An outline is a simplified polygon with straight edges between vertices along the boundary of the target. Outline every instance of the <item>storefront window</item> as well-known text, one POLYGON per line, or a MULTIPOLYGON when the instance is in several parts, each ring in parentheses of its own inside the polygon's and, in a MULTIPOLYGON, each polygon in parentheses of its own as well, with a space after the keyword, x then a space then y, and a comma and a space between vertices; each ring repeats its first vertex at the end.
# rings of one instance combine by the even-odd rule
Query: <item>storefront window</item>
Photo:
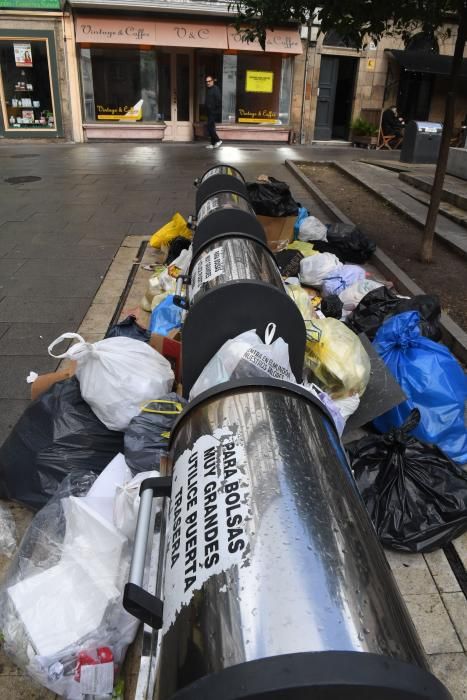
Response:
POLYGON ((160 80, 162 64, 158 69, 155 50, 150 48, 122 47, 101 47, 81 48, 81 77, 85 116, 86 121, 137 123, 141 122, 150 123, 166 119, 165 109, 161 110, 167 101, 167 96, 164 89, 165 81, 160 80))
MULTIPOLYGON (((209 73, 222 77, 218 84, 222 91, 222 121, 226 123, 289 124, 292 81, 292 59, 288 57, 284 58, 277 54, 268 53, 260 54, 240 52, 236 54, 224 54, 222 64, 222 72, 210 71, 209 67, 213 64, 214 55, 203 55, 198 61, 198 73, 203 76, 209 73)), ((200 118, 203 119, 204 87, 200 82, 199 88, 200 118)))
POLYGON ((52 96, 47 46, 47 40, 26 39, 0 40, 0 98, 6 130, 27 129, 56 129, 56 124, 52 96))

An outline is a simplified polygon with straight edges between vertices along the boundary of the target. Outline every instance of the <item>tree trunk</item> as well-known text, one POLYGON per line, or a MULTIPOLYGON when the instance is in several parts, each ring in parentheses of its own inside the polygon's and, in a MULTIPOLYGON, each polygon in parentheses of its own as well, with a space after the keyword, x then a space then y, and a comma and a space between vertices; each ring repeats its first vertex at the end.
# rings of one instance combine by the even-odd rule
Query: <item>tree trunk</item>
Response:
POLYGON ((427 217, 423 233, 422 244, 420 256, 422 261, 427 263, 431 262, 434 232, 442 193, 449 153, 450 141, 454 123, 455 103, 463 57, 464 48, 467 38, 467 7, 461 2, 460 19, 449 81, 445 107, 444 123, 440 148, 427 217))
POLYGON ((467 7, 461 0, 459 13, 460 19, 449 81, 445 107, 445 112, 443 129, 439 153, 427 216, 423 233, 422 243, 420 255, 422 262, 431 263, 432 257, 433 239, 446 171, 449 154, 450 142, 454 125, 455 101, 458 88, 465 44, 467 40, 467 7))

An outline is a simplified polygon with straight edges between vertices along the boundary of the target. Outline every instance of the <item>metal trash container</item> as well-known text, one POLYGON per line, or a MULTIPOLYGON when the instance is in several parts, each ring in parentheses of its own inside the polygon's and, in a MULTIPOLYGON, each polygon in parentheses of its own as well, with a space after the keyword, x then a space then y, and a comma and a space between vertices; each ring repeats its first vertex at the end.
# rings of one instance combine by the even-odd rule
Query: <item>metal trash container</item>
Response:
POLYGON ((228 191, 223 191, 211 196, 203 203, 198 212, 194 229, 193 246, 193 256, 208 241, 221 234, 238 231, 249 234, 261 242, 266 243, 266 236, 264 230, 248 200, 244 197, 236 193, 228 191))
POLYGON ((405 128, 404 135, 400 157, 400 162, 417 163, 435 163, 437 162, 441 139, 443 125, 439 123, 424 122, 418 121, 410 121, 405 128))
POLYGON ((155 700, 305 700, 447 700, 451 697, 442 684, 429 672, 422 648, 360 497, 332 421, 323 406, 301 387, 281 382, 252 380, 221 385, 192 401, 172 430, 170 456, 173 466, 171 477, 143 483, 130 583, 126 585, 124 604, 127 610, 161 630, 158 641, 155 700), (163 509, 167 532, 161 544, 156 598, 139 587, 138 551, 144 553, 146 512, 150 512, 153 495, 168 495, 163 509))
POLYGON ((190 350, 183 355, 182 370, 183 394, 187 397, 193 385, 206 365, 225 342, 247 330, 254 329, 263 338, 268 323, 276 323, 278 336, 282 337, 289 347, 290 365, 298 382, 302 379, 306 334, 305 324, 296 304, 287 293, 274 257, 265 244, 248 234, 228 233, 208 241, 194 255, 187 277, 182 279, 186 282, 186 298, 180 298, 182 289, 178 279, 175 300, 178 305, 188 309, 183 326, 183 345, 190 350))
POLYGON ((226 164, 209 168, 201 177, 193 182, 197 188, 196 193, 196 212, 198 212, 201 206, 206 199, 217 192, 222 191, 230 191, 239 194, 248 200, 248 193, 243 176, 237 168, 226 164))

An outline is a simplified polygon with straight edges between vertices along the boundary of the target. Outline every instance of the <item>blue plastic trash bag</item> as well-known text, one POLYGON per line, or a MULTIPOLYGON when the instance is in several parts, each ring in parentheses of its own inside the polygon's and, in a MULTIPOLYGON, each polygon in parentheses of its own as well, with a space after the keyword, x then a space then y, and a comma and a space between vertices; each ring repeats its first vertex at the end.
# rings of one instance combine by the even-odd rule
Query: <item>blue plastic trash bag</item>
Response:
POLYGON ((414 408, 418 408, 421 415, 420 424, 411 431, 419 439, 436 445, 453 460, 462 464, 467 463, 467 432, 464 419, 464 408, 467 397, 467 379, 461 367, 448 348, 423 336, 420 329, 420 316, 418 312, 406 312, 390 318, 381 326, 376 335, 374 345, 377 351, 406 394, 407 400, 376 419, 373 424, 382 433, 401 426, 414 408))
POLYGON ((152 312, 150 322, 150 329, 151 333, 157 333, 161 335, 167 335, 169 331, 175 328, 181 327, 182 323, 181 319, 182 315, 182 309, 175 305, 173 302, 174 295, 168 295, 152 312))
POLYGON ((308 217, 310 215, 309 214, 308 210, 304 207, 299 207, 297 218, 294 225, 294 239, 297 239, 299 231, 300 225, 304 219, 308 217))

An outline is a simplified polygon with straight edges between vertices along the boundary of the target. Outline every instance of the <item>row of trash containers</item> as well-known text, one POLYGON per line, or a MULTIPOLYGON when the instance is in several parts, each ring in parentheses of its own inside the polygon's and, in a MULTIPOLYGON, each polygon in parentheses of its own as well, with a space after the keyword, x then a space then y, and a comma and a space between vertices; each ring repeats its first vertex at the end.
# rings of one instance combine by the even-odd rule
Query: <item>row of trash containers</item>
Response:
MULTIPOLYGON (((333 422, 323 405, 301 386, 278 380, 251 379, 220 384, 189 403, 171 432, 168 474, 143 482, 130 580, 126 587, 124 605, 135 616, 158 629, 156 700, 416 700, 449 700, 450 694, 428 670, 423 651, 357 490, 333 422), (163 497, 161 539, 155 597, 141 587, 155 499, 163 497)), ((199 213, 225 211, 226 203, 242 199, 242 208, 230 207, 232 212, 242 211, 253 219, 241 174, 228 165, 206 173, 198 184, 193 256, 184 303, 187 310, 183 331, 184 377, 188 388, 224 340, 255 327, 260 334, 269 321, 275 321, 280 335, 289 343, 292 369, 300 382, 306 330, 293 302, 286 294, 276 263, 251 220, 249 231, 212 229, 198 238, 204 219, 199 213), (221 262, 213 277, 215 255, 221 262)))

